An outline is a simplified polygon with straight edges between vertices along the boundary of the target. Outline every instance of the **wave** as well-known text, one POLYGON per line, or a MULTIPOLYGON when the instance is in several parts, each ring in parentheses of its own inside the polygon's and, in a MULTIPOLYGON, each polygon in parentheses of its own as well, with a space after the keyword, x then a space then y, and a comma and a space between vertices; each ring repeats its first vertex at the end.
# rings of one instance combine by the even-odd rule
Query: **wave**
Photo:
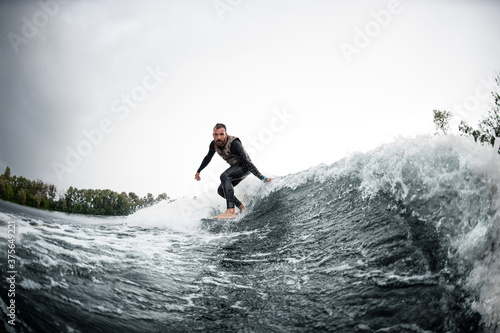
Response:
MULTIPOLYGON (((19 255, 19 295, 23 302, 19 314, 22 331, 94 332, 119 330, 125 332, 176 331, 296 332, 311 331, 366 332, 500 332, 500 291, 499 210, 500 158, 492 149, 478 145, 463 137, 421 137, 399 140, 363 154, 353 154, 331 165, 322 165, 263 184, 250 177, 236 188, 237 196, 243 199, 247 209, 236 220, 205 224, 200 220, 224 210, 224 202, 214 191, 193 198, 181 198, 169 203, 162 203, 128 217, 107 219, 38 211, 0 202, 0 238, 5 238, 7 221, 15 220, 19 231, 17 241, 22 249, 19 255)), ((2 291, 2 301, 7 305, 6 293, 2 291)))
POLYGON ((309 245, 315 247, 320 238, 325 244, 322 250, 312 249, 309 255, 287 258, 290 262, 315 261, 321 266, 330 261, 332 254, 327 253, 344 240, 339 234, 345 226, 361 241, 355 251, 363 252, 361 261, 354 263, 348 261, 338 266, 325 268, 325 272, 350 270, 351 266, 365 265, 372 252, 376 253, 374 259, 389 263, 382 274, 376 270, 368 273, 367 278, 374 279, 379 286, 403 286, 419 284, 437 284, 450 290, 448 310, 453 313, 458 303, 463 309, 447 319, 459 326, 461 321, 494 332, 500 331, 500 216, 499 211, 500 157, 491 147, 478 145, 467 138, 453 136, 439 137, 421 136, 416 138, 404 138, 364 154, 355 154, 331 165, 321 165, 302 172, 277 179, 271 186, 263 186, 255 182, 248 184, 245 190, 251 194, 248 202, 249 212, 240 223, 232 225, 236 231, 240 228, 266 228, 271 224, 288 225, 283 234, 295 234, 283 248, 295 247, 304 251, 309 245), (417 251, 421 257, 416 259, 407 252, 417 251), (480 323, 473 324, 477 314, 481 315, 480 323), (352 224, 358 224, 360 228, 353 230, 352 224), (383 258, 377 258, 384 249, 383 258), (405 274, 397 274, 404 269, 405 274), (414 268, 408 271, 408 265, 414 268))
MULTIPOLYGON (((500 318, 500 253, 499 249, 500 229, 498 186, 500 182, 500 158, 492 148, 477 145, 468 138, 452 136, 440 137, 421 136, 416 138, 404 138, 364 154, 355 154, 331 165, 321 165, 299 173, 278 178, 270 184, 262 185, 257 182, 247 181, 238 189, 240 193, 247 193, 246 203, 248 210, 237 222, 214 226, 211 230, 219 232, 235 232, 244 230, 266 228, 268 223, 285 224, 300 238, 308 238, 316 242, 319 235, 328 240, 328 232, 338 232, 338 216, 347 212, 338 210, 344 201, 349 201, 349 212, 363 211, 373 204, 402 218, 405 223, 396 225, 381 223, 377 226, 369 226, 375 222, 364 214, 356 219, 348 215, 348 223, 360 223, 375 235, 357 235, 361 238, 375 237, 371 242, 360 244, 361 251, 369 252, 374 247, 383 246, 387 251, 384 260, 391 261, 391 250, 395 257, 401 256, 403 261, 412 259, 390 247, 400 243, 386 238, 387 227, 405 231, 392 236, 408 238, 413 246, 410 250, 419 251, 425 260, 424 270, 410 276, 397 274, 398 266, 391 267, 392 273, 384 274, 369 272, 368 277, 376 280, 378 285, 388 287, 442 282, 449 289, 455 282, 461 289, 451 302, 462 302, 481 315, 482 323, 488 330, 498 331, 500 318), (327 227, 315 230, 325 219, 327 227)), ((149 218, 155 225, 177 229, 198 227, 200 219, 223 210, 223 201, 214 194, 207 193, 205 197, 197 198, 198 202, 185 198, 179 202, 157 208, 154 215, 146 212, 136 220, 139 225, 149 218), (171 221, 179 221, 180 216, 183 220, 174 227, 171 221), (161 219, 156 215, 170 212, 161 219)), ((349 270, 349 263, 327 268, 325 272, 349 270)), ((332 255, 315 253, 319 264, 325 264, 332 255)), ((285 245, 304 249, 307 241, 285 245)), ((311 258, 285 258, 290 262, 300 262, 311 258)), ((246 262, 262 259, 246 258, 246 262)))

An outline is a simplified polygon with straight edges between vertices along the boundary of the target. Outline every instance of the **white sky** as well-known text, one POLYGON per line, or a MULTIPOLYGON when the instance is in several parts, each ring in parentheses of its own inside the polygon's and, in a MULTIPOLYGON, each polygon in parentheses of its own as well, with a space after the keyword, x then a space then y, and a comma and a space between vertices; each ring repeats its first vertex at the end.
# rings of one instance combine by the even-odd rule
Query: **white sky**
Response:
MULTIPOLYGON (((500 1, 441 0, 385 1, 228 0, 70 1, 0 1, 0 173, 8 164, 14 174, 54 184, 62 191, 71 186, 82 188, 109 188, 115 191, 135 192, 140 195, 165 193, 174 197, 202 192, 214 184, 227 166, 217 155, 202 173, 202 183, 195 182, 194 175, 208 149, 213 126, 218 122, 226 123, 229 134, 239 136, 247 149, 253 152, 253 163, 266 176, 283 176, 322 163, 330 164, 351 152, 369 150, 396 137, 434 132, 432 109, 448 109, 474 124, 488 102, 486 82, 500 69, 500 1), (348 56, 341 50, 347 46, 357 51, 348 56), (71 155, 68 151, 79 151, 80 158, 71 155), (100 127, 108 133, 96 134, 100 127), (91 133, 92 143, 84 133, 91 133), (365 38, 359 31, 372 35, 365 38)), ((459 120, 455 116, 454 131, 459 120)))

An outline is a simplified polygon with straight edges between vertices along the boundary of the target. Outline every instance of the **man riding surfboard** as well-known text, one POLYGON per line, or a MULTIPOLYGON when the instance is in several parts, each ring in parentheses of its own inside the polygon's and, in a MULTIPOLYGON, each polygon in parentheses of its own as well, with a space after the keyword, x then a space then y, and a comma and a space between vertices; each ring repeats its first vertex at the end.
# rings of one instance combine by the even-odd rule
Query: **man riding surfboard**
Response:
POLYGON ((218 194, 226 199, 227 208, 226 212, 214 217, 220 219, 230 219, 236 217, 235 207, 238 207, 241 212, 245 207, 234 195, 234 186, 238 185, 243 179, 251 173, 264 182, 270 182, 273 178, 268 178, 262 175, 251 161, 248 155, 244 149, 239 138, 234 136, 229 136, 226 132, 226 125, 217 122, 213 130, 213 140, 210 144, 208 153, 203 160, 195 176, 196 181, 201 181, 200 173, 210 162, 216 151, 230 166, 230 167, 220 175, 221 183, 218 189, 218 194))

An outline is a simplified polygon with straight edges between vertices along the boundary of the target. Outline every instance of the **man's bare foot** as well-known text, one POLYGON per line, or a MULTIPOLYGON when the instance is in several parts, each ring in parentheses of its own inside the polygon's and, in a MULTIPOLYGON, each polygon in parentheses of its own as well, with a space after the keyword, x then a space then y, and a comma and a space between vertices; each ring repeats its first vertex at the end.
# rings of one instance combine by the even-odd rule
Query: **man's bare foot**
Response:
POLYGON ((237 214, 235 213, 235 209, 233 208, 229 209, 228 209, 223 213, 219 215, 214 217, 214 218, 219 219, 232 219, 236 218, 237 214))

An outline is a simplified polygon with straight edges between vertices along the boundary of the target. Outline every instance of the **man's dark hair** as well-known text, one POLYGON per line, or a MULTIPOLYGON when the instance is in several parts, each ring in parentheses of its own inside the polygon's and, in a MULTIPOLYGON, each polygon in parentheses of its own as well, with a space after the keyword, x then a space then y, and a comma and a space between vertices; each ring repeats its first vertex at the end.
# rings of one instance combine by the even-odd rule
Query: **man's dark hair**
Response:
POLYGON ((225 128, 223 129, 227 132, 226 126, 225 125, 221 123, 217 123, 214 128, 214 130, 217 129, 225 128))

